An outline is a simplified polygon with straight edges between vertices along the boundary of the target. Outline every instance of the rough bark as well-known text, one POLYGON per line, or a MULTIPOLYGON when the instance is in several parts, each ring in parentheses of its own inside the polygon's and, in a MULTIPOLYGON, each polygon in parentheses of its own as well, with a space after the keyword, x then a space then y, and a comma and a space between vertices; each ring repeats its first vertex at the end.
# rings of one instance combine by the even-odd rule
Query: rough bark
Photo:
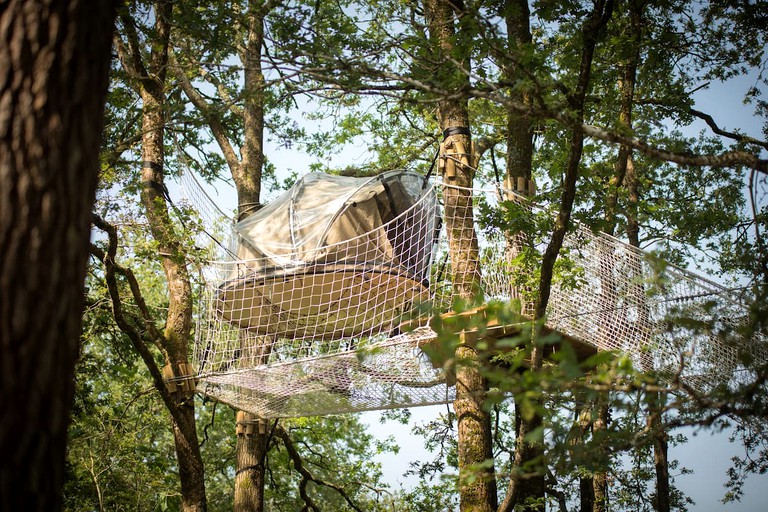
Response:
POLYGON ((60 509, 64 473, 66 433, 73 394, 74 367, 78 356, 86 265, 89 248, 90 218, 98 175, 98 158, 115 8, 114 2, 9 0, 0 7, 0 449, 4 461, 0 466, 0 510, 50 511, 60 509))
MULTIPOLYGON (((173 368, 186 367, 188 360, 188 345, 191 338, 192 302, 191 285, 183 251, 169 214, 169 207, 164 191, 164 144, 166 95, 165 83, 169 62, 168 50, 172 25, 173 1, 159 0, 154 5, 154 43, 145 64, 141 54, 131 21, 125 12, 121 13, 124 28, 128 42, 127 48, 119 47, 121 60, 126 69, 137 81, 137 87, 142 100, 141 183, 141 200, 152 236, 157 244, 157 250, 166 277, 168 296, 168 309, 163 337, 157 340, 166 358, 166 363, 173 368)), ((170 414, 181 487, 182 510, 190 512, 204 511, 207 507, 202 459, 197 438, 193 397, 179 395, 175 405, 177 412, 170 414)))
POLYGON ((236 452, 236 466, 234 504, 233 510, 237 512, 260 511, 264 509, 264 494, 266 475, 266 455, 268 448, 268 434, 264 428, 260 429, 255 416, 240 410, 237 414, 238 422, 236 452))
POLYGON ((264 127, 265 81, 261 64, 262 54, 262 47, 264 43, 264 19, 270 7, 261 6, 264 2, 251 0, 246 18, 246 42, 241 54, 241 61, 243 62, 245 91, 243 114, 244 130, 244 143, 241 149, 242 160, 239 165, 232 168, 232 175, 237 188, 239 217, 242 218, 256 211, 260 204, 262 170, 264 161, 263 146, 264 127))
MULTIPOLYGON (((609 503, 608 488, 608 481, 607 472, 603 471, 598 471, 593 478, 593 491, 594 495, 593 512, 607 512, 609 503)), ((606 397, 600 397, 596 405, 597 413, 596 417, 593 423, 593 431, 596 437, 601 436, 608 427, 609 410, 606 397)))
MULTIPOLYGON (((530 180, 532 176, 533 134, 533 124, 531 118, 509 108, 507 115, 507 176, 512 180, 519 178, 530 180)), ((504 69, 505 79, 510 83, 514 83, 525 78, 525 71, 519 63, 520 57, 528 50, 527 46, 532 43, 532 35, 530 29, 530 13, 527 0, 511 0, 505 4, 504 12, 505 22, 507 28, 509 53, 512 57, 504 69)), ((511 99, 523 105, 532 106, 532 98, 526 90, 513 90, 509 93, 511 99)))
MULTIPOLYGON (((520 404, 516 401, 515 407, 516 417, 515 450, 513 469, 504 499, 499 507, 499 511, 510 511, 516 506, 528 502, 543 504, 545 496, 545 471, 523 472, 521 468, 527 462, 543 459, 543 446, 528 441, 525 437, 543 424, 543 419, 537 414, 530 418, 523 418, 520 414, 520 404)), ((508 182, 513 188, 517 188, 517 182, 529 183, 532 177, 533 129, 531 118, 511 109, 507 112, 507 172, 508 182)), ((508 36, 509 54, 513 57, 505 69, 505 78, 510 83, 514 83, 524 78, 526 71, 519 65, 519 58, 532 42, 530 27, 530 15, 527 0, 515 0, 506 3, 504 13, 508 36)), ((527 234, 523 233, 515 237, 508 248, 510 258, 519 253, 528 242, 527 234)), ((513 90, 509 93, 514 100, 525 105, 532 105, 532 99, 525 90, 513 90)), ((523 302, 523 311, 528 311, 532 309, 530 304, 523 302)), ((527 186, 518 193, 527 194, 529 190, 527 186)), ((538 371, 540 368, 531 368, 530 371, 538 371)))
MULTIPOLYGON (((271 7, 269 3, 256 0, 250 0, 246 12, 241 13, 242 31, 245 40, 240 50, 240 59, 243 65, 244 85, 242 116, 244 136, 238 159, 221 120, 186 79, 183 72, 176 73, 182 80, 182 86, 187 96, 204 115, 213 134, 224 154, 235 185, 238 199, 238 219, 242 220, 260 209, 261 184, 264 160, 263 146, 265 97, 265 81, 261 64, 264 39, 264 20, 271 7)), ((268 434, 264 428, 260 428, 257 418, 245 411, 238 411, 237 415, 238 421, 236 452, 234 512, 259 512, 264 510, 264 496, 266 476, 266 454, 268 450, 268 434)), ((252 365, 266 364, 270 354, 268 349, 252 345, 255 339, 262 339, 266 345, 270 339, 245 336, 242 357, 252 358, 252 365)))
MULTIPOLYGON (((458 457, 460 476, 460 511, 465 512, 488 512, 496 509, 498 503, 493 465, 482 467, 493 459, 490 414, 483 406, 487 388, 487 383, 481 372, 482 359, 473 347, 461 345, 456 349, 456 396, 454 407, 458 422, 458 457)), ((474 171, 467 165, 457 165, 456 177, 446 179, 449 184, 467 188, 444 187, 445 220, 449 239, 449 252, 452 272, 454 296, 469 305, 477 299, 480 277, 477 237, 474 228, 471 191, 474 171)), ((424 5, 430 39, 439 56, 440 66, 436 73, 442 79, 455 85, 468 80, 462 70, 456 69, 456 64, 468 66, 468 60, 463 57, 464 48, 455 45, 455 22, 458 17, 466 15, 461 9, 461 4, 444 0, 425 0, 424 5)), ((438 116, 441 129, 469 128, 469 122, 466 98, 438 99, 438 116)), ((471 140, 467 132, 447 136, 446 144, 458 148, 471 148, 471 140)))

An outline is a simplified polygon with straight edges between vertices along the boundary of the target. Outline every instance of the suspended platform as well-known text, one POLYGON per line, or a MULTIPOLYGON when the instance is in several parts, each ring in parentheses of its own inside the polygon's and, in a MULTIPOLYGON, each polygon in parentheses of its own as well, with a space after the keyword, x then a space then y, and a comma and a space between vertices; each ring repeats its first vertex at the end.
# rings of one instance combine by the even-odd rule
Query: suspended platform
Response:
MULTIPOLYGON (((467 326, 456 330, 452 334, 456 344, 476 348, 491 356, 511 351, 516 347, 516 340, 526 339, 531 336, 531 320, 522 318, 518 322, 504 323, 488 311, 488 307, 484 305, 464 311, 444 313, 430 320, 431 325, 437 319, 442 326, 447 322, 457 322, 467 326)), ((545 356, 549 357, 562 350, 563 344, 568 344, 580 363, 597 354, 597 347, 590 343, 552 330, 545 326, 536 335, 548 337, 552 335, 558 340, 546 345, 545 356)), ((428 356, 433 367, 445 369, 452 365, 454 354, 441 343, 440 338, 436 332, 432 338, 421 340, 419 346, 428 356)), ((450 372, 445 375, 451 385, 453 384, 450 372)), ((527 367, 528 361, 522 362, 527 367)))
MULTIPOLYGON (((455 398, 451 365, 428 318, 452 314, 450 268, 446 268, 447 234, 441 222, 443 184, 428 183, 415 172, 396 171, 366 180, 310 174, 287 193, 233 229, 229 250, 205 266, 193 358, 198 372, 199 392, 263 418, 294 417, 450 403, 455 398)), ((735 330, 746 310, 738 296, 712 282, 608 236, 577 225, 567 234, 560 260, 563 264, 551 290, 546 326, 584 358, 604 349, 629 354, 639 367, 684 378, 700 388, 740 380, 745 372, 741 357, 746 349, 761 360, 768 358, 765 340, 741 340, 735 330)), ((509 256, 510 237, 482 215, 474 215, 483 297, 508 304, 518 296, 520 270, 509 256)), ((209 226, 232 226, 189 174, 184 176, 184 191, 209 226)), ((505 325, 490 317, 482 329, 457 331, 453 339, 473 344, 478 336, 497 339, 517 335, 524 324, 505 325)), ((475 212, 499 208, 499 190, 460 190, 471 197, 475 212)), ((460 315, 484 316, 483 308, 460 315)))

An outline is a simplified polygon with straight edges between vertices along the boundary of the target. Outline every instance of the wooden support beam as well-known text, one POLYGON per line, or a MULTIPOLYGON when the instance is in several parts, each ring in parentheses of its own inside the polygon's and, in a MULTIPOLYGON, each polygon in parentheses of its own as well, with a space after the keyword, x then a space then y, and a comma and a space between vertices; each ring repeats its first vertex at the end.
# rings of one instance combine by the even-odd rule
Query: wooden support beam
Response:
MULTIPOLYGON (((502 324, 495 316, 490 316, 486 306, 482 306, 465 311, 445 313, 439 316, 439 321, 434 317, 429 324, 435 328, 437 323, 442 325, 456 318, 463 318, 462 324, 471 326, 460 330, 455 333, 459 343, 481 350, 489 354, 508 352, 513 348, 505 344, 497 344, 500 340, 520 335, 522 331, 531 320, 521 316, 519 323, 502 324)), ((597 347, 585 341, 568 336, 560 332, 544 327, 542 331, 543 336, 554 333, 560 337, 560 341, 552 345, 547 351, 546 356, 550 357, 561 349, 563 343, 568 343, 575 351, 580 362, 598 353, 597 347)), ((445 368, 454 352, 440 349, 438 336, 420 342, 420 346, 425 350, 435 368, 445 368)), ((400 326, 405 330, 408 328, 400 326)))

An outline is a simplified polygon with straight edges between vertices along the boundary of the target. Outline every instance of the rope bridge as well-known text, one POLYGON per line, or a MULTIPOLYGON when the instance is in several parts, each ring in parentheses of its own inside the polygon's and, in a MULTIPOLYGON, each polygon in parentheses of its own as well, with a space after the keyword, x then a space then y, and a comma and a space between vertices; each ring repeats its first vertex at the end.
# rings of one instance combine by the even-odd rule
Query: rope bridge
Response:
MULTIPOLYGON (((437 340, 423 307, 433 316, 451 311, 450 269, 446 269, 447 235, 441 221, 443 184, 428 183, 415 173, 395 172, 353 184, 354 177, 309 178, 277 201, 237 226, 212 201, 189 171, 182 176, 182 191, 207 228, 196 241, 214 256, 201 271, 202 285, 193 358, 201 393, 264 418, 307 416, 447 403, 455 398, 450 374, 420 348, 437 340)), ((696 387, 735 380, 743 370, 739 350, 728 338, 746 310, 734 293, 704 278, 670 264, 610 236, 578 225, 566 237, 561 258, 566 264, 565 278, 553 282, 546 327, 592 350, 616 350, 630 355, 640 368, 678 374, 696 387)), ((482 274, 481 287, 485 300, 509 301, 518 296, 520 268, 511 259, 509 237, 500 228, 474 220, 482 274)), ((475 203, 498 208, 499 190, 464 190, 475 203)), ((753 355, 764 359, 767 353, 754 342, 753 355)), ((477 216, 477 207, 465 213, 477 216)))

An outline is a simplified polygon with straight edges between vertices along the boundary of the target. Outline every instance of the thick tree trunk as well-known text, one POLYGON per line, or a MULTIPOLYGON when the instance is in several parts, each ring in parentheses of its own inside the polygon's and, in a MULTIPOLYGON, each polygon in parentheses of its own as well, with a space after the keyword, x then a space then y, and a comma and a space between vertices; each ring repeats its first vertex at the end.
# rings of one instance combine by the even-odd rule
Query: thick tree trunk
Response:
MULTIPOLYGON (((164 183, 163 167, 164 153, 163 149, 164 119, 163 111, 164 99, 161 86, 154 90, 143 90, 142 186, 142 200, 152 234, 157 243, 168 286, 169 299, 164 338, 159 342, 167 358, 166 363, 175 368, 184 367, 188 362, 188 345, 191 333, 192 294, 190 280, 183 255, 174 232, 166 201, 163 195, 164 183)), ((180 478, 183 510, 191 512, 206 510, 206 502, 202 458, 198 445, 193 400, 189 397, 177 403, 180 421, 171 418, 180 478)))
MULTIPOLYGON (((520 413, 520 406, 516 399, 515 405, 516 423, 515 455, 513 463, 513 470, 505 496, 498 511, 509 511, 526 503, 535 503, 543 505, 545 497, 545 471, 523 472, 523 465, 543 458, 544 452, 542 443, 532 443, 525 439, 528 434, 543 425, 543 419, 537 414, 530 418, 524 418, 520 413)), ((507 115, 507 184, 521 195, 528 195, 532 189, 533 129, 531 119, 510 110, 507 115)), ((530 28, 530 14, 527 0, 515 0, 505 3, 504 15, 507 28, 509 52, 513 57, 505 70, 505 79, 512 83, 525 78, 525 71, 519 66, 520 56, 527 51, 532 39, 530 28)), ((514 237, 508 250, 511 258, 519 253, 528 242, 528 233, 523 233, 514 237)), ((531 105, 531 98, 527 92, 513 89, 510 93, 517 102, 526 105, 531 105)), ((533 308, 524 293, 519 293, 523 301, 523 311, 531 312, 533 308)), ((530 371, 538 371, 538 367, 532 367, 530 371)), ((536 509, 535 505, 530 509, 536 509)))
POLYGON ((78 357, 86 264, 89 250, 90 219, 99 169, 98 158, 115 8, 114 2, 9 0, 0 7, 0 209, 0 454, 0 510, 48 511, 60 509, 64 471, 66 434, 73 393, 74 366, 78 357))
MULTIPOLYGON (((458 459, 460 475, 460 511, 465 512, 490 512, 497 508, 497 491, 493 464, 480 471, 477 468, 493 459, 490 415, 484 406, 488 384, 481 372, 482 359, 474 348, 461 345, 456 349, 456 396, 454 407, 458 422, 458 459)), ((448 237, 454 296, 469 304, 475 301, 479 292, 480 274, 477 238, 474 227, 471 190, 474 172, 469 166, 459 164, 453 177, 445 177, 447 184, 465 188, 444 187, 445 218, 448 237)), ((456 45, 454 25, 456 17, 468 15, 459 11, 461 4, 444 0, 425 0, 424 5, 430 39, 440 58, 441 66, 436 72, 445 79, 445 83, 457 84, 467 80, 463 71, 456 69, 456 62, 469 66, 465 48, 456 45)), ((461 129, 446 137, 446 145, 461 153, 463 147, 467 152, 471 146, 468 130, 469 122, 466 99, 438 100, 439 126, 444 130, 461 129)), ((473 159, 467 156, 469 163, 473 159)))
MULTIPOLYGON (((238 196, 238 219, 243 219, 260 209, 261 180, 264 160, 263 145, 264 126, 265 82, 261 65, 262 47, 264 40, 264 18, 267 14, 259 1, 250 0, 245 18, 245 44, 240 56, 244 66, 244 86, 246 91, 243 110, 244 140, 241 150, 242 160, 230 168, 238 196)), ((238 426, 236 449, 236 468, 234 512, 260 512, 264 510, 264 498, 266 475, 266 454, 268 450, 268 436, 262 419, 254 426, 255 416, 241 410, 236 416, 251 424, 247 427, 238 426)), ((266 347, 250 347, 250 351, 245 351, 244 356, 254 358, 254 364, 266 364, 270 354, 266 347)), ((264 336, 263 343, 269 344, 274 340, 264 336)))
MULTIPOLYGON (((634 93, 636 81, 637 67, 639 63, 639 55, 642 39, 642 13, 644 1, 632 0, 630 4, 629 22, 628 26, 629 34, 628 53, 621 66, 621 75, 618 82, 620 100, 618 126, 628 134, 632 128, 632 115, 634 104, 634 93)), ((615 230, 619 190, 625 183, 628 164, 631 158, 632 149, 628 145, 621 144, 618 151, 614 176, 609 180, 605 206, 606 233, 613 235, 615 230)))
MULTIPOLYGON (((507 174, 511 184, 515 187, 519 179, 530 180, 532 176, 533 136, 533 125, 531 119, 514 111, 510 110, 507 114, 507 158, 506 162, 507 174)), ((530 14, 527 0, 506 1, 504 14, 508 37, 508 49, 512 59, 504 68, 505 79, 510 83, 514 83, 525 78, 525 70, 518 64, 522 56, 529 50, 528 46, 532 44, 532 35, 530 29, 530 14)), ((529 93, 524 90, 511 90, 510 94, 512 99, 521 104, 528 106, 532 105, 532 100, 529 93)))
MULTIPOLYGON (((157 340, 166 356, 166 363, 173 368, 186 367, 188 360, 188 345, 191 337, 192 299, 191 285, 184 254, 173 226, 164 192, 164 135, 166 102, 164 84, 168 66, 168 47, 170 36, 173 5, 171 1, 157 1, 155 8, 155 34, 157 43, 152 49, 146 68, 147 73, 141 81, 142 113, 142 167, 141 174, 142 186, 141 199, 152 235, 156 242, 168 286, 168 309, 163 339, 157 340)), ((182 510, 189 512, 199 512, 207 509, 203 465, 197 437, 193 397, 177 396, 178 415, 171 416, 181 487, 182 510)))
POLYGON ((266 455, 268 448, 268 435, 265 429, 259 427, 265 423, 256 421, 255 416, 240 410, 237 415, 236 475, 235 480, 234 512, 252 512, 264 510, 264 495, 266 475, 266 455))
POLYGON ((259 1, 251 0, 245 20, 246 30, 246 40, 241 56, 244 68, 244 86, 246 91, 243 110, 244 142, 241 151, 242 159, 239 165, 232 167, 231 172, 237 188, 239 218, 243 218, 255 212, 260 207, 260 201, 262 170, 264 161, 263 144, 264 129, 265 81, 261 64, 262 48, 264 41, 264 19, 267 14, 259 1))

